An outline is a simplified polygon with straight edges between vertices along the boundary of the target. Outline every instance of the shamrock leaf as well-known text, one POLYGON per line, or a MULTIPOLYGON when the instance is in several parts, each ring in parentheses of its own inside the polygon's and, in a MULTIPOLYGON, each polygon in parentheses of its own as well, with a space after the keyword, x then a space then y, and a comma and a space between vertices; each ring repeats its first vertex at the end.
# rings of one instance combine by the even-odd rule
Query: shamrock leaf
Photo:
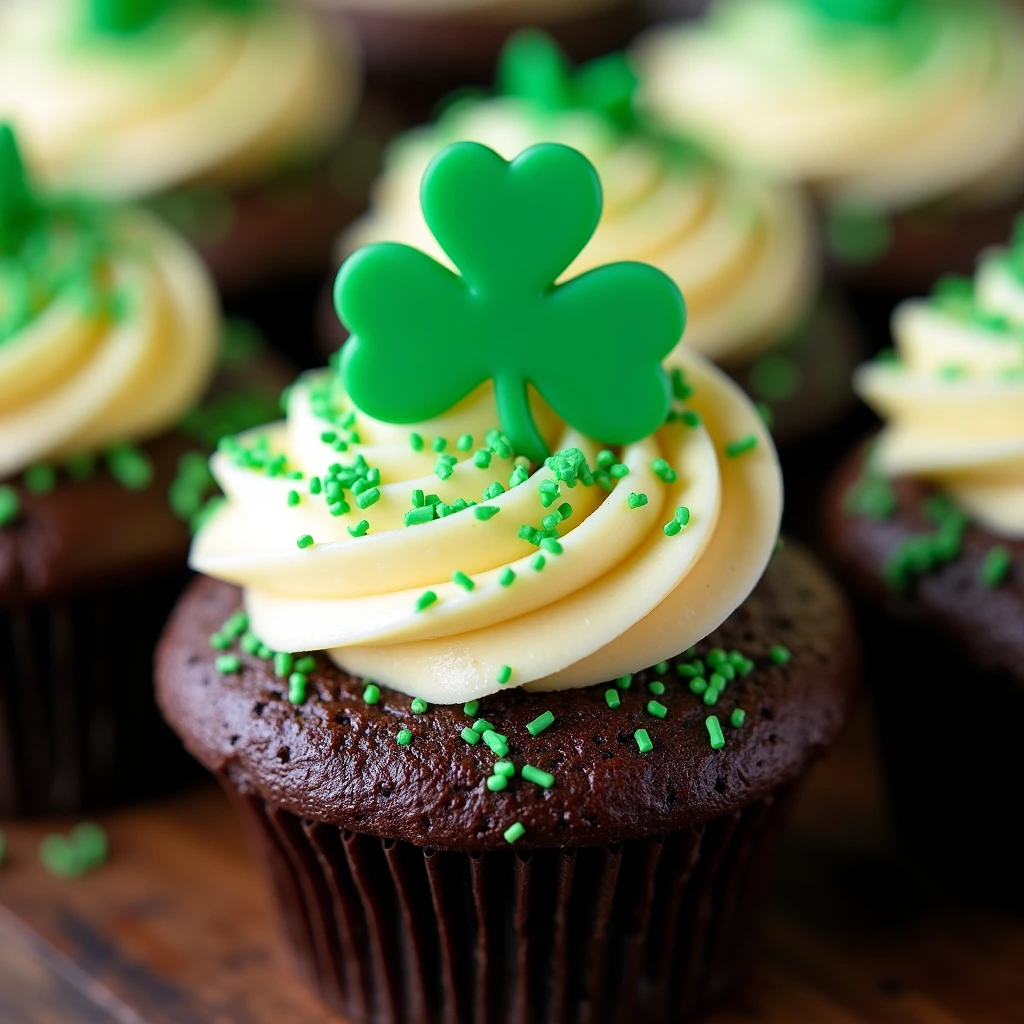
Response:
POLYGON ((578 151, 554 144, 534 146, 509 163, 484 145, 459 142, 439 153, 426 172, 422 187, 422 206, 428 225, 461 274, 453 273, 420 251, 390 242, 359 249, 341 268, 335 286, 335 308, 352 335, 343 350, 341 369, 350 398, 367 414, 389 422, 412 423, 439 416, 489 378, 494 380, 500 422, 516 451, 539 463, 549 452, 532 419, 527 388, 531 384, 566 422, 602 442, 624 445, 650 434, 663 422, 669 406, 669 383, 660 363, 682 336, 686 309, 676 284, 655 268, 634 262, 605 266, 562 284, 554 283, 589 241, 600 219, 602 196, 596 170, 578 151))
POLYGON ((811 0, 812 5, 820 13, 833 20, 873 25, 887 25, 898 19, 908 5, 908 0, 811 0))
POLYGON ((117 35, 128 35, 142 30, 173 9, 189 6, 205 6, 213 10, 221 10, 227 12, 243 12, 254 8, 261 0, 89 0, 90 25, 99 31, 117 35))

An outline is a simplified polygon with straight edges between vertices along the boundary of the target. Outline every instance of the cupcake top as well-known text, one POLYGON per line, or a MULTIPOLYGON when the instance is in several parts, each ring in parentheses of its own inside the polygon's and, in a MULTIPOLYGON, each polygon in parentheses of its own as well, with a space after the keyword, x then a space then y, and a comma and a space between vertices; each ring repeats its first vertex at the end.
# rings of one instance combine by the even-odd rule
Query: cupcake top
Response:
POLYGON ((57 199, 37 191, 27 179, 10 126, 0 124, 0 480, 36 465, 158 435, 179 420, 205 389, 214 370, 219 324, 218 302, 205 270, 185 243, 147 214, 57 199))
POLYGON ((270 0, 13 0, 0 11, 0 115, 17 125, 31 163, 46 184, 99 196, 117 198, 146 196, 195 182, 237 187, 308 158, 327 147, 351 112, 359 89, 353 52, 345 40, 329 42, 309 17, 270 0))
POLYGON ((314 0, 319 6, 377 15, 397 15, 420 18, 457 17, 491 20, 515 25, 561 21, 622 6, 622 0, 561 0, 554 4, 547 0, 314 0))
POLYGON ((802 320, 817 290, 818 278, 811 227, 805 207, 795 190, 720 168, 692 147, 670 146, 639 130, 631 109, 635 79, 623 56, 613 56, 572 71, 553 43, 542 34, 521 33, 508 46, 501 62, 500 95, 457 100, 436 123, 405 135, 393 144, 370 212, 341 239, 342 256, 369 242, 389 240, 411 243, 443 261, 447 260, 425 223, 419 202, 419 185, 425 169, 438 150, 457 140, 480 141, 509 159, 533 144, 555 141, 579 149, 596 165, 605 188, 605 214, 594 236, 567 273, 575 274, 615 259, 635 259, 658 266, 684 290, 688 307, 687 345, 714 359, 728 362, 746 358, 770 346, 802 320))
POLYGON ((252 630, 271 650, 327 650, 338 665, 410 695, 442 703, 462 702, 505 688, 557 689, 589 685, 654 665, 708 635, 747 597, 762 574, 777 538, 782 483, 772 443, 751 402, 721 373, 677 345, 686 318, 680 292, 665 274, 639 263, 614 264, 554 285, 594 233, 602 211, 600 179, 583 155, 562 145, 536 145, 509 163, 482 145, 462 142, 439 153, 423 179, 423 215, 460 275, 410 246, 373 244, 352 256, 339 273, 335 302, 352 335, 336 368, 302 377, 291 391, 286 422, 223 443, 211 466, 228 499, 195 539, 191 564, 204 573, 243 585, 252 630))
POLYGON ((896 352, 859 370, 855 383, 860 394, 887 423, 872 453, 871 468, 882 475, 921 477, 938 484, 976 521, 994 533, 1010 537, 1024 537, 1024 221, 1021 217, 1010 248, 984 253, 974 279, 947 278, 939 282, 932 297, 905 302, 892 319, 896 352))
POLYGON ((966 203, 994 203, 1018 194, 1024 181, 1024 21, 1014 4, 996 0, 719 0, 706 20, 654 31, 638 44, 636 54, 641 80, 640 102, 646 114, 668 130, 689 132, 737 163, 819 185, 831 198, 887 209, 907 208, 951 195, 966 203))

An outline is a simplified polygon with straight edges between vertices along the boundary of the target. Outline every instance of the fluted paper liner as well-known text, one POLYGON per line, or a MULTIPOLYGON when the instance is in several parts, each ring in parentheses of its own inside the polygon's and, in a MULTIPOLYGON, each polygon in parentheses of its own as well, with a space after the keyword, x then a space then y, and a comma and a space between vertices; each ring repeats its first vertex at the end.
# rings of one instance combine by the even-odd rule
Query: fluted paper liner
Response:
POLYGON ((356 1024, 593 1024, 642 1020, 647 1024, 679 1020, 705 1007, 729 988, 743 970, 754 924, 756 892, 772 836, 790 800, 787 788, 736 813, 670 834, 603 847, 467 853, 435 851, 404 842, 371 837, 293 815, 224 775, 222 782, 248 823, 268 867, 288 936, 301 968, 328 1001, 356 1024))

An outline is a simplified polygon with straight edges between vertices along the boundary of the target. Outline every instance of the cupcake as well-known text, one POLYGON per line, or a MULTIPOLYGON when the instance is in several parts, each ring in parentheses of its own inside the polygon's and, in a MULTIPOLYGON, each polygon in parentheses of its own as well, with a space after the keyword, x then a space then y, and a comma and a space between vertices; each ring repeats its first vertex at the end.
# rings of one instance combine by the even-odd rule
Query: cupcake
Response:
POLYGON ((181 768, 147 691, 153 646, 171 605, 185 583, 190 518, 214 489, 204 464, 213 432, 268 417, 267 402, 241 382, 258 380, 262 369, 234 367, 223 370, 210 402, 198 405, 216 370, 220 321, 213 285, 202 265, 183 241, 149 213, 57 199, 28 182, 9 126, 0 126, 0 496, 0 814, 73 810, 144 791, 181 768))
POLYGON ((968 4, 937 0, 718 0, 702 22, 657 29, 638 43, 635 54, 641 80, 640 103, 646 115, 667 131, 691 134, 733 163, 811 185, 821 201, 830 250, 847 272, 865 284, 906 295, 923 292, 942 272, 969 271, 978 250, 1005 237, 1014 209, 1024 192, 1024 18, 1019 7, 1003 0, 982 0, 968 4))
POLYGON ((840 469, 830 496, 826 534, 838 565, 863 607, 868 652, 896 818, 914 850, 955 884, 1024 907, 1024 887, 1018 870, 1024 853, 1024 761, 1015 727, 1024 704, 1024 475, 1024 402, 1024 218, 1011 249, 986 251, 974 279, 944 278, 930 298, 907 301, 892 320, 896 354, 859 370, 856 389, 884 420, 877 440, 853 454, 840 469), (964 824, 965 807, 986 837, 984 870, 972 870, 978 832, 964 824), (975 745, 969 768, 961 756, 975 745))
MULTIPOLYGON (((437 122, 399 137, 392 145, 369 212, 341 237, 338 256, 342 259, 369 241, 399 241, 413 244, 443 260, 443 252, 432 237, 419 206, 419 182, 432 157, 447 144, 460 140, 479 141, 509 158, 531 145, 546 141, 571 145, 586 154, 599 170, 605 189, 605 214, 594 237, 569 271, 576 273, 615 259, 635 259, 653 264, 673 278, 686 295, 688 307, 687 345, 728 368, 758 399, 771 403, 776 438, 783 444, 809 436, 850 408, 849 376, 860 357, 859 341, 835 303, 821 299, 813 219, 798 189, 720 167, 693 146, 669 145, 639 128, 631 111, 635 79, 622 54, 606 57, 573 71, 550 38, 530 31, 517 36, 505 50, 499 71, 499 94, 455 101, 437 122)), ((333 349, 344 339, 344 330, 328 310, 321 333, 333 349)))
POLYGON ((347 179, 358 163, 338 150, 357 103, 359 75, 352 44, 342 32, 328 38, 310 18, 276 1, 218 3, 187 0, 13 0, 0 10, 0 116, 17 126, 29 160, 45 185, 107 200, 147 201, 199 246, 223 292, 251 290, 280 277, 322 268, 334 234, 358 211, 363 182, 347 179))
POLYGON ((536 0, 304 0, 308 6, 334 23, 352 24, 360 39, 372 85, 404 100, 404 107, 420 120, 430 113, 432 104, 448 90, 486 82, 502 47, 511 33, 529 25, 550 32, 578 59, 593 58, 627 42, 641 24, 636 0, 559 0, 558 4, 536 0))
POLYGON ((829 745, 848 715, 858 649, 842 598, 808 555, 787 546, 776 554, 782 482, 771 440, 754 406, 724 374, 678 343, 685 319, 680 293, 669 277, 642 263, 608 265, 554 286, 595 229, 602 205, 598 175, 577 150, 546 143, 508 162, 482 145, 463 142, 441 151, 423 180, 424 214, 461 275, 404 244, 369 245, 342 267, 335 294, 353 336, 333 369, 304 376, 290 390, 286 422, 226 442, 211 464, 228 500, 196 536, 191 563, 203 573, 177 606, 157 653, 157 699, 189 750, 220 779, 257 836, 298 958, 315 986, 355 1024, 404 1020, 674 1020, 714 1000, 741 972, 764 859, 805 767, 829 745), (263 644, 275 653, 266 661, 245 652, 263 644))

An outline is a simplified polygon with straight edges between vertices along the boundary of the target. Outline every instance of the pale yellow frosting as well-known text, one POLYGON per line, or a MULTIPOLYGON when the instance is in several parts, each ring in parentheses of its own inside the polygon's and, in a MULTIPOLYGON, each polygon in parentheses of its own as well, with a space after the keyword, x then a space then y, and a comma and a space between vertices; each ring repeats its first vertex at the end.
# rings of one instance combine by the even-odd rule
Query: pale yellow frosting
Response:
POLYGON ((893 332, 900 359, 896 364, 874 364, 861 368, 855 381, 858 392, 887 421, 872 458, 879 471, 892 476, 918 476, 935 482, 981 524, 997 533, 1012 537, 1024 537, 1024 285, 999 254, 989 254, 983 261, 976 280, 976 304, 985 313, 1006 319, 992 327, 941 309, 931 302, 916 300, 901 305, 894 317, 893 332))
MULTIPOLYGON (((702 419, 693 427, 677 419, 618 455, 630 471, 607 491, 599 484, 559 485, 561 493, 550 509, 540 503, 541 482, 555 479, 544 466, 516 486, 507 487, 513 462, 495 455, 487 469, 476 466, 472 450, 463 452, 448 481, 435 476, 431 439, 472 434, 476 448, 497 419, 492 385, 487 384, 441 418, 411 428, 388 425, 354 411, 359 442, 342 456, 320 438, 326 424, 311 409, 310 390, 323 385, 324 375, 307 375, 292 390, 286 423, 269 428, 270 449, 288 455, 287 469, 304 473, 302 481, 242 467, 223 451, 210 464, 229 501, 195 539, 190 563, 199 571, 243 586, 252 629, 269 647, 289 652, 326 649, 340 666, 406 693, 441 703, 461 702, 501 689, 497 675, 505 664, 513 671, 507 686, 552 689, 589 685, 635 671, 681 652, 711 632, 747 597, 764 571, 777 536, 781 511, 781 477, 772 441, 750 402, 727 377, 692 353, 680 348, 670 359, 694 389, 688 404, 702 419), (359 454, 380 471, 379 501, 334 518, 322 496, 309 497, 306 478, 325 473, 332 462, 351 463, 359 454), (436 493, 446 504, 462 497, 500 510, 484 521, 470 508, 421 525, 403 525, 413 489, 436 493), (520 525, 534 525, 565 501, 573 513, 558 526, 562 553, 546 552, 543 569, 533 568, 538 548, 518 536, 520 525), (681 505, 689 509, 689 523, 673 537, 663 531, 681 505), (679 473, 676 482, 664 483, 651 466, 662 457, 679 473), (726 457, 727 443, 752 436, 757 444, 742 455, 726 457), (483 502, 482 491, 496 479, 508 488, 497 497, 483 502), (365 518, 370 524, 367 535, 353 538, 347 530, 365 518), (410 428, 428 442, 421 453, 409 446, 410 428), (438 600, 417 612, 417 599, 429 588, 438 600), (648 504, 630 508, 629 493, 647 494, 648 504), (471 591, 452 580, 458 571, 473 579, 471 591), (517 575, 508 587, 499 581, 506 566, 517 575), (291 508, 287 492, 300 488, 301 503, 291 508), (299 550, 296 539, 308 533, 315 545, 299 550)), ((578 446, 593 467, 600 446, 573 431, 537 403, 541 429, 553 450, 578 446)), ((345 414, 349 400, 339 391, 334 411, 345 414)))
POLYGON ((117 300, 118 312, 89 301, 73 288, 60 291, 22 330, 0 342, 0 480, 39 462, 57 461, 115 443, 144 440, 173 426, 203 393, 213 373, 219 330, 219 312, 214 288, 203 266, 182 240, 149 215, 134 212, 119 214, 106 226, 111 240, 96 272, 104 279, 104 291, 117 300))
POLYGON ((352 48, 345 39, 329 40, 309 16, 269 4, 258 13, 222 14, 200 5, 184 4, 134 36, 104 35, 83 27, 85 5, 79 0, 14 0, 0 8, 0 117, 14 124, 35 176, 46 186, 117 199, 146 196, 195 182, 232 186, 246 184, 326 146, 350 115, 358 94, 358 71, 352 48))
POLYGON ((525 102, 511 97, 460 104, 438 124, 407 134, 392 146, 385 172, 376 186, 371 211, 341 239, 339 258, 372 241, 401 241, 412 245, 451 265, 425 224, 419 201, 419 184, 430 160, 444 145, 457 140, 478 141, 509 159, 538 142, 557 142, 579 149, 596 166, 604 186, 605 208, 597 233, 565 275, 570 277, 609 262, 628 259, 653 264, 673 278, 687 297, 687 345, 720 362, 736 361, 769 347, 804 316, 817 291, 818 275, 812 228, 806 208, 795 190, 713 167, 699 160, 671 162, 652 142, 637 136, 623 136, 596 113, 580 110, 542 114, 525 102))
POLYGON ((548 0, 313 0, 319 7, 373 14, 413 16, 420 18, 448 17, 454 16, 501 22, 516 25, 539 25, 555 23, 621 6, 622 0, 548 0))
POLYGON ((1019 7, 1002 0, 913 0, 896 24, 873 27, 833 21, 817 12, 810 0, 720 0, 707 20, 653 31, 637 43, 635 57, 641 80, 639 104, 651 118, 669 130, 692 134, 739 164, 819 185, 830 198, 897 210, 953 195, 968 203, 994 203, 1018 195, 1024 186, 1024 23, 1019 7))

